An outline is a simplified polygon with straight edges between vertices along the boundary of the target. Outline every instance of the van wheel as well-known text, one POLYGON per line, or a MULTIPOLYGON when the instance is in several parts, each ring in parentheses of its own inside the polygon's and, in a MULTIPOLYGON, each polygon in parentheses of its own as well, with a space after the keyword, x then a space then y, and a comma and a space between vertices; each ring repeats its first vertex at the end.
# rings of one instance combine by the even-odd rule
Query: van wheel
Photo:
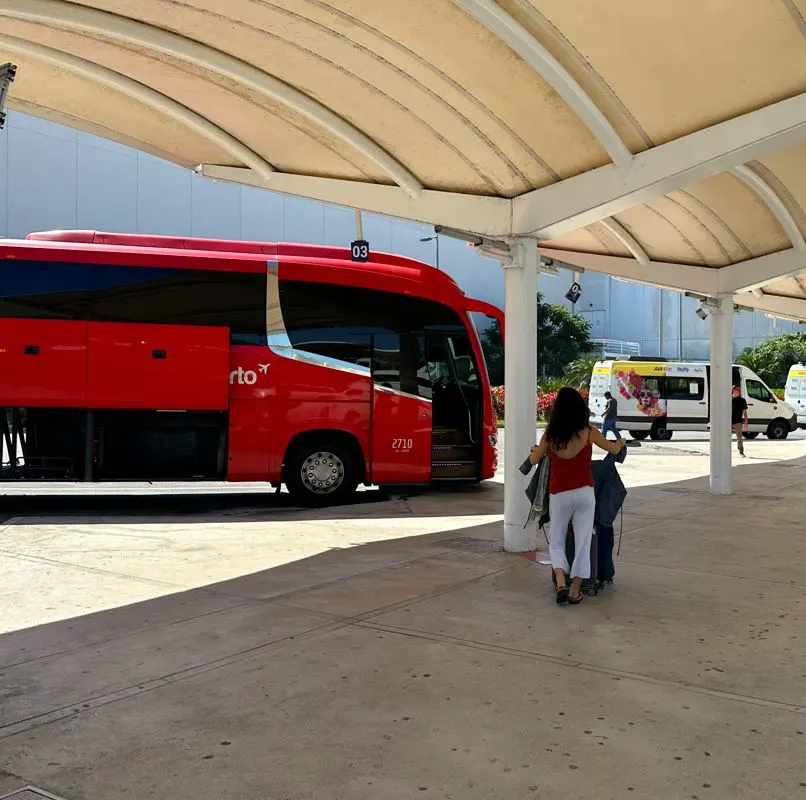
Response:
POLYGON ((785 420, 777 419, 772 421, 768 427, 766 435, 770 440, 785 440, 788 436, 789 432, 789 428, 785 420))
POLYGON ((357 459, 350 446, 339 437, 326 437, 306 438, 293 445, 286 460, 285 471, 285 482, 293 498, 298 502, 307 506, 324 506, 342 503, 354 494, 359 482, 357 459))
POLYGON ((754 439, 758 437, 760 433, 756 432, 745 431, 742 436, 746 439, 754 439))
POLYGON ((662 441, 668 441, 672 439, 673 433, 672 431, 668 429, 665 422, 655 422, 650 433, 651 440, 662 441))
POLYGON ((650 431, 628 431, 631 438, 637 440, 642 441, 646 439, 650 435, 650 431))

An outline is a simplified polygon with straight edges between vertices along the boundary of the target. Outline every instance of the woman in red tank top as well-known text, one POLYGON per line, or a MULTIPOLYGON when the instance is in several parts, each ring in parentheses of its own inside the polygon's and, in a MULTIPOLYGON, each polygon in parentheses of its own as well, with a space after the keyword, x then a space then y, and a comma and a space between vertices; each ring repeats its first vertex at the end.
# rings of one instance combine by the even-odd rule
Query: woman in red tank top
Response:
POLYGON ((617 453, 624 447, 624 440, 609 441, 597 429, 589 424, 589 410, 582 395, 573 388, 564 387, 559 392, 541 442, 533 447, 530 459, 535 465, 545 457, 550 457, 551 467, 549 483, 549 544, 551 561, 557 580, 557 604, 577 604, 582 601, 581 581, 591 576, 590 554, 595 508, 594 483, 591 465, 593 444, 608 452, 617 453), (565 542, 569 523, 573 524, 575 544, 575 556, 570 570, 565 551, 565 542), (570 593, 566 577, 570 573, 571 582, 570 593))

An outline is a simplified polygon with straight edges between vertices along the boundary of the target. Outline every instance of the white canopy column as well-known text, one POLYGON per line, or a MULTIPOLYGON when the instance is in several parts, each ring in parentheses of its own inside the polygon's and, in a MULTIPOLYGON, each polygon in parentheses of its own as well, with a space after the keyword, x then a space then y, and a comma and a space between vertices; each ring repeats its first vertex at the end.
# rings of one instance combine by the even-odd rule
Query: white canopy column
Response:
POLYGON ((732 492, 731 455, 731 401, 732 379, 732 328, 734 304, 732 295, 719 295, 711 312, 710 428, 710 487, 713 494, 726 495, 732 492))
POLYGON ((524 492, 525 482, 519 468, 536 438, 536 388, 537 374, 536 353, 537 331, 537 304, 536 297, 539 254, 536 239, 516 239, 511 246, 512 263, 504 266, 505 274, 505 450, 504 548, 511 552, 524 552, 536 549, 537 533, 534 526, 523 527, 530 508, 524 492))

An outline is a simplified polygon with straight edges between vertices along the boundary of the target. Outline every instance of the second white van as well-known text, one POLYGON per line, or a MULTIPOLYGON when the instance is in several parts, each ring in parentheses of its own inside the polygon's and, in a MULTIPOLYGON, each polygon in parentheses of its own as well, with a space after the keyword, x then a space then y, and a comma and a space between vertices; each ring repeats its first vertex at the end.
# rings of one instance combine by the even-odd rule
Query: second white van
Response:
POLYGON ((787 378, 785 390, 785 401, 794 408, 796 415, 799 428, 806 428, 806 365, 799 363, 791 366, 787 378))
MULTIPOLYGON (((670 440, 674 431, 707 431, 710 423, 709 394, 710 364, 700 362, 673 362, 632 358, 628 360, 597 362, 592 373, 589 404, 593 424, 601 424, 606 401, 604 394, 608 390, 618 402, 617 427, 637 439, 670 440)), ((745 437, 754 438, 763 433, 771 439, 785 439, 798 425, 795 410, 789 403, 780 400, 752 370, 742 365, 733 365, 732 385, 739 385, 748 405, 749 425, 745 437)))

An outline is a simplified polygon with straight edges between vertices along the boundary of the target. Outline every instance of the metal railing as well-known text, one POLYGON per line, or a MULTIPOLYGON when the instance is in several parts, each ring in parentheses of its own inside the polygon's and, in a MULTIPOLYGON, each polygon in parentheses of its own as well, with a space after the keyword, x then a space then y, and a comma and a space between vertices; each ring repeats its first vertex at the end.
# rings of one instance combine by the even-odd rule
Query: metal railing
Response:
POLYGON ((602 339, 593 339, 592 342, 595 347, 597 354, 601 354, 602 359, 611 356, 640 356, 641 352, 640 343, 620 340, 602 339))

